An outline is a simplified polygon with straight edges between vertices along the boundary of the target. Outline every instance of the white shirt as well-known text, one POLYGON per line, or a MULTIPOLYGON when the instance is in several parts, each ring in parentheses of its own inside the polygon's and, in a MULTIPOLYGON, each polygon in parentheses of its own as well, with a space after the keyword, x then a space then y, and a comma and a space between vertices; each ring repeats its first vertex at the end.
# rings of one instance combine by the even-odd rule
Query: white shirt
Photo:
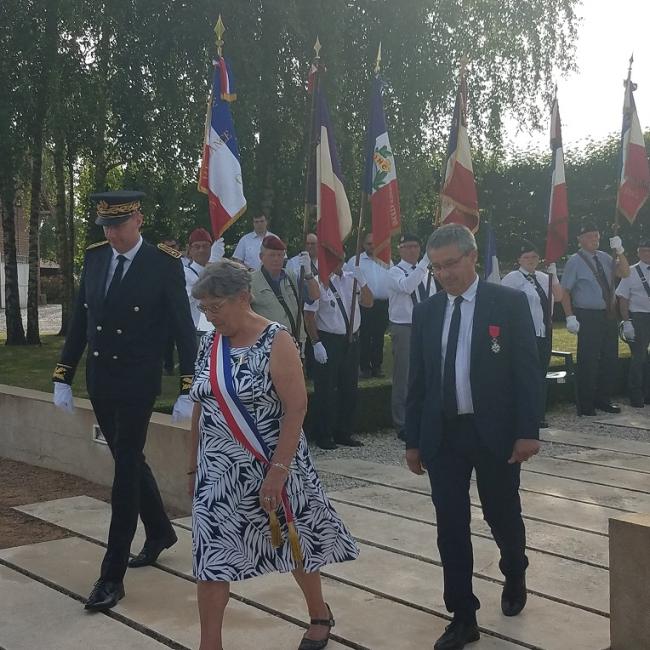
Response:
POLYGON ((621 280, 615 292, 617 296, 625 298, 629 300, 629 311, 635 313, 650 313, 650 298, 647 293, 639 276, 637 268, 640 268, 650 284, 650 265, 639 262, 630 267, 631 271, 629 276, 621 280))
MULTIPOLYGON (((346 325, 335 295, 329 288, 320 283, 320 298, 311 304, 305 303, 304 310, 314 312, 317 329, 334 334, 347 334, 346 325)), ((354 281, 352 273, 344 271, 342 277, 332 273, 330 282, 339 295, 342 301, 349 319, 354 281)), ((353 332, 357 333, 361 321, 359 305, 357 295, 353 328, 353 332)))
MULTIPOLYGON (((456 375, 456 391, 458 410, 458 414, 470 414, 474 412, 471 390, 470 376, 471 342, 473 327, 473 319, 476 302, 476 295, 479 278, 477 276, 472 284, 462 295, 464 299, 460 306, 461 316, 458 342, 457 346, 455 367, 456 375)), ((441 344, 441 372, 444 380, 444 368, 448 337, 456 296, 448 295, 447 306, 444 317, 441 344)))
POLYGON ((234 258, 241 261, 247 267, 254 270, 258 270, 261 268, 260 251, 262 242, 265 237, 274 234, 268 231, 261 235, 257 235, 254 231, 244 235, 239 241, 232 256, 234 258))
POLYGON ((192 289, 202 271, 203 271, 205 267, 190 259, 188 264, 184 264, 184 270, 186 287, 191 313, 195 328, 198 331, 206 331, 206 329, 199 329, 199 325, 202 315, 205 320, 205 316, 198 308, 199 301, 192 296, 192 289))
MULTIPOLYGON (((365 252, 360 255, 359 265, 362 270, 375 300, 388 300, 389 296, 389 284, 390 282, 388 273, 392 262, 387 267, 382 261, 369 257, 365 252)), ((349 259, 346 265, 346 270, 351 272, 356 265, 356 255, 349 259)))
POLYGON ((105 293, 107 292, 118 264, 118 256, 121 255, 126 258, 122 272, 122 279, 125 277, 135 256, 141 248, 143 241, 142 237, 140 236, 138 241, 134 247, 125 253, 120 253, 113 248, 113 256, 109 265, 108 273, 105 286, 105 293))
POLYGON ((422 296, 427 297, 436 293, 436 286, 433 278, 431 278, 428 295, 426 292, 427 278, 427 270, 419 266, 401 260, 398 264, 390 268, 388 274, 389 282, 388 286, 389 292, 389 322, 397 324, 411 324, 412 320, 413 303, 412 294, 414 294, 417 302, 422 302, 422 296))
MULTIPOLYGON (((539 295, 534 284, 527 279, 528 271, 520 267, 518 270, 510 272, 502 279, 501 284, 523 292, 527 298, 537 337, 546 337, 546 329, 543 309, 539 295)), ((535 277, 542 288, 548 299, 549 291, 549 275, 543 272, 536 270, 535 277)), ((553 304, 551 301, 551 309, 553 304)))

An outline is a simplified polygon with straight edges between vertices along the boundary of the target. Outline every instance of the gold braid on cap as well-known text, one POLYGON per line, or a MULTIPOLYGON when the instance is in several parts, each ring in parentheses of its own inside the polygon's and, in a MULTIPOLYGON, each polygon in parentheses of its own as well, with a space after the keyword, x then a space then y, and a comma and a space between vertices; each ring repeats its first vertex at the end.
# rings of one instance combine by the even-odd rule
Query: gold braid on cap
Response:
POLYGON ((112 217, 124 216, 125 214, 129 214, 140 208, 141 204, 140 200, 121 204, 115 204, 111 205, 103 199, 97 205, 97 214, 100 216, 109 217, 114 216, 112 217))

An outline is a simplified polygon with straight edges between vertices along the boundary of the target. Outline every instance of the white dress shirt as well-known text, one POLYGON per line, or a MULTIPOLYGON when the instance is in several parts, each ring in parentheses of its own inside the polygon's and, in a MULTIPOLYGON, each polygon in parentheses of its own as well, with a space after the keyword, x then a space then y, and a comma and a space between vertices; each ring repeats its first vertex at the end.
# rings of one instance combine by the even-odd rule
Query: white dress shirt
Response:
POLYGON ((260 253, 262 241, 267 236, 274 234, 268 231, 261 235, 257 235, 254 231, 244 235, 239 241, 232 256, 234 258, 241 261, 247 267, 254 270, 259 270, 261 267, 260 253))
MULTIPOLYGON (((474 413, 472 397, 470 377, 471 343, 473 327, 473 319, 476 302, 476 296, 479 279, 478 275, 472 284, 462 295, 464 299, 460 306, 461 312, 459 335, 457 347, 455 368, 456 374, 456 391, 458 410, 458 414, 470 414, 474 413)), ((441 374, 444 381, 444 368, 448 337, 456 296, 448 295, 443 325, 441 344, 441 374)))
POLYGON ((397 324, 412 324, 413 303, 412 294, 415 294, 416 302, 421 302, 422 295, 426 297, 436 294, 435 280, 431 278, 428 295, 426 293, 426 286, 428 281, 427 270, 417 265, 413 265, 403 260, 388 270, 389 308, 389 322, 397 324))
MULTIPOLYGON (((388 267, 381 261, 369 256, 365 252, 360 255, 359 265, 363 272, 369 287, 375 300, 388 300, 389 296, 389 269, 392 265, 392 261, 388 267)), ((349 259, 346 265, 346 270, 351 272, 356 265, 356 255, 349 259)))
MULTIPOLYGON (((328 288, 319 283, 320 291, 320 297, 311 304, 305 302, 303 310, 314 312, 317 329, 334 334, 347 334, 346 327, 344 319, 334 293, 328 288)), ((349 319, 354 281, 353 274, 345 271, 341 277, 335 274, 330 277, 330 282, 340 296, 349 319)), ((357 332, 361 323, 358 295, 353 327, 353 332, 357 332)))
POLYGON ((640 268, 645 278, 650 284, 650 265, 639 262, 630 267, 631 271, 629 276, 621 280, 615 292, 617 296, 625 298, 629 300, 629 311, 636 313, 650 313, 650 299, 644 287, 638 272, 637 268, 640 268))
POLYGON ((143 240, 141 236, 133 248, 124 253, 120 253, 113 248, 113 256, 110 262, 105 287, 105 295, 108 290, 118 264, 118 256, 121 255, 126 258, 122 272, 122 279, 125 277, 135 256, 142 246, 143 240))
MULTIPOLYGON (((535 330, 537 337, 546 337, 545 317, 541 303, 540 297, 535 286, 528 278, 528 271, 520 267, 518 270, 510 272, 502 279, 501 284, 523 292, 526 296, 528 301, 535 330)), ((549 291, 549 275, 543 272, 536 270, 535 277, 542 288, 548 299, 549 291)))

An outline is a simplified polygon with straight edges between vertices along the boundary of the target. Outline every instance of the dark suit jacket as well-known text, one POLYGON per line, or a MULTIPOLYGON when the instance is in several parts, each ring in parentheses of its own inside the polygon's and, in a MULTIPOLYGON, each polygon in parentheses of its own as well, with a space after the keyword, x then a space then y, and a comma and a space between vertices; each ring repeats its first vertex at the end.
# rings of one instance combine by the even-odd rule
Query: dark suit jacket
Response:
MULTIPOLYGON (((484 444, 500 458, 509 458, 515 440, 521 438, 538 439, 542 384, 534 328, 526 297, 522 292, 479 280, 477 291, 471 342, 470 380, 476 428, 484 444), (492 348, 493 339, 489 332, 490 325, 499 327, 498 344, 500 349, 496 353, 492 348)), ((443 430, 441 349, 442 330, 448 295, 441 291, 414 308, 411 338, 409 383, 406 407, 407 448, 418 448, 424 460, 435 456, 441 442, 443 430)))
POLYGON ((87 345, 86 378, 90 398, 149 399, 160 393, 164 346, 170 331, 174 334, 179 353, 181 375, 187 388, 193 375, 196 352, 196 335, 185 287, 184 274, 180 260, 144 241, 123 278, 117 294, 109 305, 105 300, 105 288, 112 250, 108 244, 92 246, 86 253, 75 310, 54 380, 70 383, 84 350, 87 345))

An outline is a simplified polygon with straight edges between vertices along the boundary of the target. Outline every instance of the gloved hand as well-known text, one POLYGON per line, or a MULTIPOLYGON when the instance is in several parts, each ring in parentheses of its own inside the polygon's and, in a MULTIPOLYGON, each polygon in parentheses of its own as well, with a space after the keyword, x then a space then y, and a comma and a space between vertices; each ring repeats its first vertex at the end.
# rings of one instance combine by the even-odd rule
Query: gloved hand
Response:
POLYGON ((611 249, 615 251, 619 255, 624 254, 624 249, 622 245, 622 241, 620 236, 612 236, 609 241, 611 249))
POLYGON ((353 276, 357 282, 360 288, 363 288, 367 283, 365 276, 360 266, 354 266, 352 270, 353 276))
POLYGON ((191 419, 193 408, 193 403, 188 395, 179 395, 174 405, 172 413, 172 422, 177 423, 191 419))
POLYGON ((417 266, 421 269, 427 271, 429 270, 430 260, 427 254, 425 252, 425 254, 420 261, 417 266))
POLYGON ((577 335, 580 329, 580 325, 575 315, 571 315, 566 318, 566 330, 573 334, 577 335))
POLYGON ((209 260, 210 264, 216 262, 220 260, 224 257, 225 249, 225 243, 223 237, 214 241, 211 248, 211 252, 209 260))
POLYGON ((322 364, 326 364, 328 360, 327 352, 323 344, 319 341, 313 345, 314 358, 318 363, 322 364))
POLYGON ((306 250, 299 253, 299 262, 300 266, 304 271, 304 275, 312 275, 311 263, 311 259, 309 254, 306 250))
POLYGON ((631 320, 627 320, 623 322, 623 333, 626 340, 630 342, 635 340, 635 333, 634 326, 631 320))
POLYGON ((557 274, 557 267, 555 262, 548 264, 547 268, 547 272, 552 276, 552 283, 553 285, 557 285, 559 284, 559 280, 557 274))
POLYGON ((68 384, 60 382, 54 382, 54 387, 53 402, 56 407, 70 414, 74 413, 75 409, 73 396, 71 386, 68 384))

